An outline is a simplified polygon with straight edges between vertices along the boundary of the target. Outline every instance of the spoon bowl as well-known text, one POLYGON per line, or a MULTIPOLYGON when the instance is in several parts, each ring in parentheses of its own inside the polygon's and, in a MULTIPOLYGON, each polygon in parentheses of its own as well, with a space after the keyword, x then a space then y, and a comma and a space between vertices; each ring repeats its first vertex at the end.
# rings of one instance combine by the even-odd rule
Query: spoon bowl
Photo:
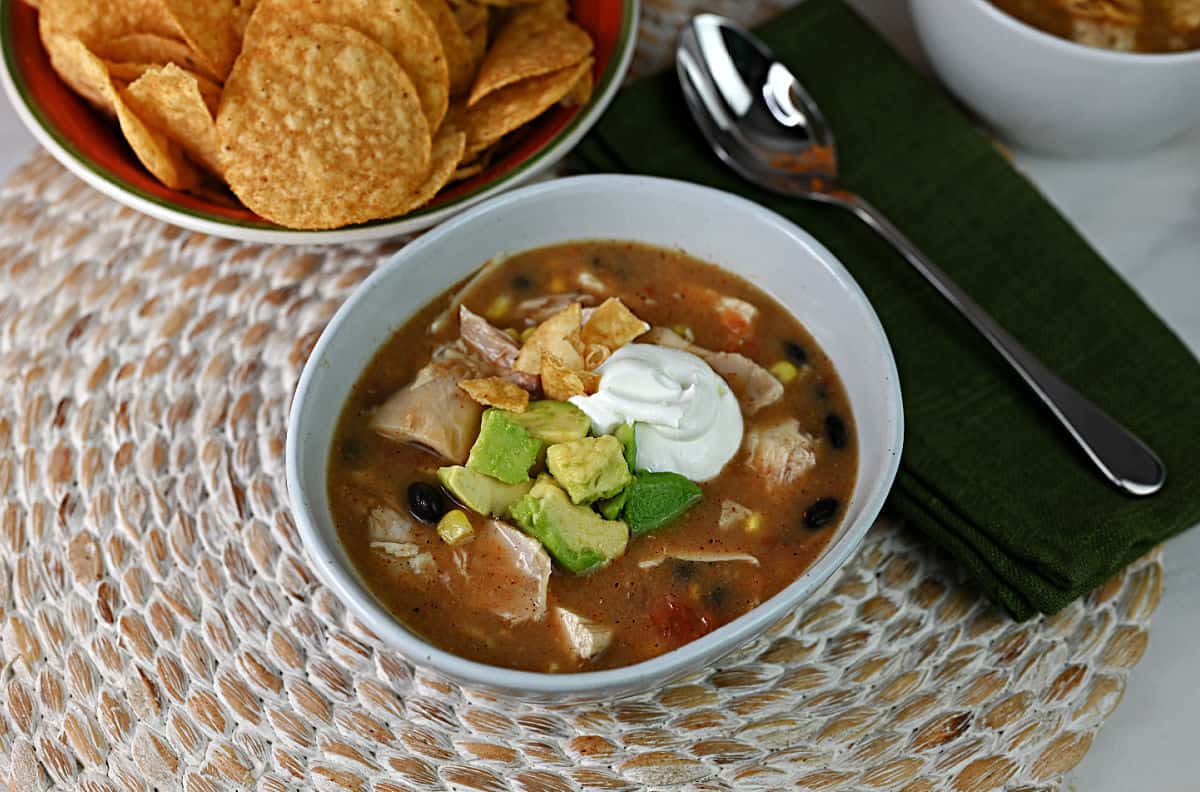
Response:
POLYGON ((1166 467, 1147 445, 1051 371, 956 284, 878 210, 864 199, 839 185, 836 149, 832 128, 800 81, 761 41, 732 21, 713 14, 700 14, 683 29, 677 52, 677 72, 689 111, 716 155, 746 180, 784 196, 833 204, 851 211, 883 237, 990 342, 1055 417, 1105 479, 1128 495, 1147 496, 1159 491, 1165 482, 1166 467))
POLYGON ((777 193, 795 197, 822 198, 837 179, 837 160, 833 130, 815 102, 788 67, 777 60, 765 45, 732 22, 713 13, 697 15, 682 33, 677 58, 678 75, 691 113, 722 160, 744 177, 777 193))

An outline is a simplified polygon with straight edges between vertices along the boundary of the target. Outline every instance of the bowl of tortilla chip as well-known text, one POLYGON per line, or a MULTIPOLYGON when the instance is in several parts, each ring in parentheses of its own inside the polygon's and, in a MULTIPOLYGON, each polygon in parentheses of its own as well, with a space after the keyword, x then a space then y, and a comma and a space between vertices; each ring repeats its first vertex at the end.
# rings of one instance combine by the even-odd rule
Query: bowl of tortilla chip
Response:
POLYGON ((424 229, 544 171, 564 156, 599 119, 629 67, 636 38, 639 0, 212 0, 0 0, 1 75, 12 104, 33 135, 60 162, 92 187, 141 212, 191 230, 246 241, 289 244, 340 243, 391 237, 424 229))

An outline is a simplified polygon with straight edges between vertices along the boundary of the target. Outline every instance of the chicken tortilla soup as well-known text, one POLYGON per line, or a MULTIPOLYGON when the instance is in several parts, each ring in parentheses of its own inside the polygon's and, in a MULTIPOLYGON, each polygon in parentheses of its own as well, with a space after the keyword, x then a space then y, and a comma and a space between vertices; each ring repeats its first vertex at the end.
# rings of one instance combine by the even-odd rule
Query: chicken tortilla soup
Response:
POLYGON ((857 463, 854 423, 842 384, 828 359, 794 316, 772 298, 739 277, 675 251, 626 242, 565 243, 490 262, 465 284, 424 307, 381 348, 354 387, 335 434, 327 487, 340 540, 371 591, 403 624, 435 645, 472 660, 523 670, 569 672, 628 666, 676 648, 735 619, 790 584, 816 559, 837 529, 854 485, 857 463))

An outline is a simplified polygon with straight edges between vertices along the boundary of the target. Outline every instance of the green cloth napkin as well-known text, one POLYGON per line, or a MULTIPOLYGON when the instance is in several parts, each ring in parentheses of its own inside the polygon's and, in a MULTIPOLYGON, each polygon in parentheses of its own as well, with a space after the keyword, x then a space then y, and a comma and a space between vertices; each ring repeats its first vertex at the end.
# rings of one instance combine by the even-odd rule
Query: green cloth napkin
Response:
POLYGON ((851 270, 879 313, 895 351, 904 394, 907 428, 903 461, 889 506, 955 556, 986 593, 1020 619, 1056 612, 1168 537, 1200 521, 1200 368, 1184 346, 1041 195, 1023 178, 938 87, 915 72, 840 0, 810 0, 761 27, 759 34, 799 76, 835 128, 845 184, 876 205, 1001 323, 1062 376, 1156 448, 1170 472, 1165 490, 1148 499, 1130 499, 1102 481, 1070 439, 985 342, 887 244, 845 210, 777 197, 753 187, 720 164, 694 127, 671 70, 626 88, 578 151, 584 169, 630 172, 689 180, 747 196, 793 220, 823 242, 851 270))

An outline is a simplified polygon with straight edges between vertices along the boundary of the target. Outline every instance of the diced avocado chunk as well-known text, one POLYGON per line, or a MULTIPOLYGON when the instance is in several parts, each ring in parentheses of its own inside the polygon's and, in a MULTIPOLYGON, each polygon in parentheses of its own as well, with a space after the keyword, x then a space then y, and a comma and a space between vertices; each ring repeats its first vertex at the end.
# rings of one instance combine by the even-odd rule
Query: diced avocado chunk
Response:
POLYGON ((438 469, 438 479, 459 503, 481 514, 501 517, 507 513, 512 504, 529 492, 533 485, 532 480, 517 484, 507 484, 489 476, 474 471, 462 466, 449 466, 438 469))
POLYGON ((539 540, 555 560, 570 572, 585 573, 604 566, 624 553, 629 537, 627 525, 620 521, 605 520, 590 508, 573 505, 565 492, 546 476, 541 476, 530 491, 511 508, 510 515, 521 530, 539 540))
POLYGON ((574 405, 567 402, 551 400, 538 400, 530 403, 523 413, 506 413, 509 420, 525 428, 531 436, 550 444, 567 442, 586 437, 590 429, 590 420, 584 412, 574 405))
POLYGON ((703 493, 699 486, 681 475, 670 472, 638 473, 634 482, 626 491, 627 497, 622 514, 633 535, 638 536, 656 531, 679 517, 702 499, 703 493))
POLYGON ((549 471, 559 485, 565 488, 574 504, 589 504, 597 500, 613 497, 634 480, 626 464, 621 443, 612 434, 595 438, 584 438, 568 442, 551 445, 547 451, 546 461, 549 471))
POLYGON ((480 432, 470 452, 466 465, 468 469, 497 479, 507 484, 518 484, 529 480, 529 470, 534 465, 543 446, 543 440, 531 436, 525 428, 512 422, 510 418, 513 414, 492 407, 483 412, 480 432))
POLYGON ((617 427, 614 433, 615 437, 621 442, 624 449, 624 457, 628 467, 631 472, 636 471, 637 449, 635 424, 629 423, 617 427))
POLYGON ((627 487, 612 498, 600 501, 595 504, 597 509, 604 518, 611 520, 618 519, 628 497, 629 488, 627 487))

